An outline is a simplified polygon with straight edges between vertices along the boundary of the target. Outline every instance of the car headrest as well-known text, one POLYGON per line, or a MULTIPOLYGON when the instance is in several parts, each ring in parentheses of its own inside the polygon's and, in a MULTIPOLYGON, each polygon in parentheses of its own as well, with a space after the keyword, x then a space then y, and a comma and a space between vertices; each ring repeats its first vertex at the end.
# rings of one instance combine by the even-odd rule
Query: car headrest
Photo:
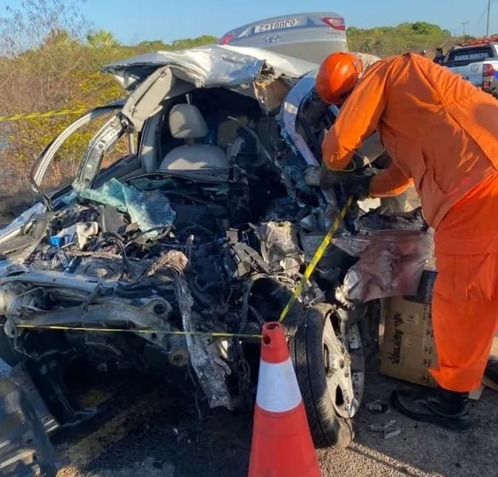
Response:
POLYGON ((207 135, 208 131, 207 125, 198 108, 193 105, 184 103, 173 106, 169 115, 169 125, 171 134, 174 138, 187 139, 192 139, 204 137, 207 135))

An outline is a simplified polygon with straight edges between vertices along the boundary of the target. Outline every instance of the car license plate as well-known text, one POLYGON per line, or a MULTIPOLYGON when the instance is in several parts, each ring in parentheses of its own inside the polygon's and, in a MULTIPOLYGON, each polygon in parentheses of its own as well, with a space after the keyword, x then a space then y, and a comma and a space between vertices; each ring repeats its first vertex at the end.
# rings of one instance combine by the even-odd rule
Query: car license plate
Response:
POLYGON ((254 30, 254 33, 260 33, 265 32, 282 29, 292 28, 300 25, 299 19, 288 19, 281 21, 263 24, 261 25, 257 25, 254 30))

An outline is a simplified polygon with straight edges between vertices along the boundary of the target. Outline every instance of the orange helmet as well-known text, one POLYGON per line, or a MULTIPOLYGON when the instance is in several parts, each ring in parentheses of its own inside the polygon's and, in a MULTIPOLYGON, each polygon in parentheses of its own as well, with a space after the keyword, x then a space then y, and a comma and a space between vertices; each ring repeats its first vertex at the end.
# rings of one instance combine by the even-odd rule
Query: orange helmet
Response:
POLYGON ((342 104, 345 100, 356 84, 363 70, 363 63, 357 56, 351 53, 335 52, 328 56, 321 64, 316 79, 316 89, 321 98, 327 103, 332 104, 342 104))

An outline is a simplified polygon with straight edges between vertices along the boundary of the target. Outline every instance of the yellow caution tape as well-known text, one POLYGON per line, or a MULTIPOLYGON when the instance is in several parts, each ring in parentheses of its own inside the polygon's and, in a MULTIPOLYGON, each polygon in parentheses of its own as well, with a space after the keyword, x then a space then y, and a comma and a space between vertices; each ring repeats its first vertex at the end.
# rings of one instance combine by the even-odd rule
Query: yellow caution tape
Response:
POLYGON ((25 113, 13 115, 0 116, 0 122, 14 121, 34 119, 41 119, 59 116, 76 115, 86 113, 88 110, 88 108, 81 109, 69 109, 54 111, 55 110, 38 113, 25 113))
POLYGON ((78 327, 58 325, 39 325, 19 324, 15 327, 22 329, 43 330, 74 331, 97 332, 117 332, 121 333, 125 332, 137 334, 158 334, 169 335, 192 336, 197 336, 217 338, 230 338, 261 339, 263 335, 257 334, 227 333, 225 332, 199 332, 177 331, 150 329, 139 329, 117 328, 108 328, 90 327, 84 326, 78 327))
POLYGON ((281 322, 284 320, 294 304, 303 291, 307 281, 311 276, 317 265, 323 256, 327 248, 330 244, 335 233, 336 233, 344 219, 352 204, 353 198, 349 197, 346 203, 335 220, 319 246, 307 267, 299 283, 294 290, 293 294, 289 301, 281 313, 278 321, 281 322))
MULTIPOLYGON (((191 336, 196 336, 216 338, 257 339, 262 339, 262 334, 251 334, 216 332, 203 332, 173 331, 149 329, 104 328, 83 326, 79 327, 56 325, 41 325, 19 324, 15 326, 21 329, 44 330, 73 331, 98 332, 110 333, 115 332, 121 333, 125 332, 137 334, 153 334, 191 336)), ((320 244, 305 271, 291 298, 281 313, 278 321, 281 322, 285 319, 295 302, 302 293, 305 285, 315 269, 344 219, 352 204, 353 198, 350 197, 341 211, 334 221, 332 225, 320 244)))

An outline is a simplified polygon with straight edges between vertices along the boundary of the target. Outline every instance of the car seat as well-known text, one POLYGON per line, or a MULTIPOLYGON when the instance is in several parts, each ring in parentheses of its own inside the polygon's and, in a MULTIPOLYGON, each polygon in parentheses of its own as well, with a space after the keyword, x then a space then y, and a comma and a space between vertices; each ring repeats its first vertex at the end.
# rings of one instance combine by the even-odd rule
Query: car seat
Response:
POLYGON ((205 138, 208 133, 208 127, 198 108, 191 104, 181 104, 172 107, 169 116, 169 126, 172 137, 186 140, 186 144, 173 149, 165 156, 160 165, 159 170, 187 178, 195 178, 222 181, 227 180, 229 169, 229 160, 224 150, 216 145, 198 143, 194 143, 194 139, 205 138))

